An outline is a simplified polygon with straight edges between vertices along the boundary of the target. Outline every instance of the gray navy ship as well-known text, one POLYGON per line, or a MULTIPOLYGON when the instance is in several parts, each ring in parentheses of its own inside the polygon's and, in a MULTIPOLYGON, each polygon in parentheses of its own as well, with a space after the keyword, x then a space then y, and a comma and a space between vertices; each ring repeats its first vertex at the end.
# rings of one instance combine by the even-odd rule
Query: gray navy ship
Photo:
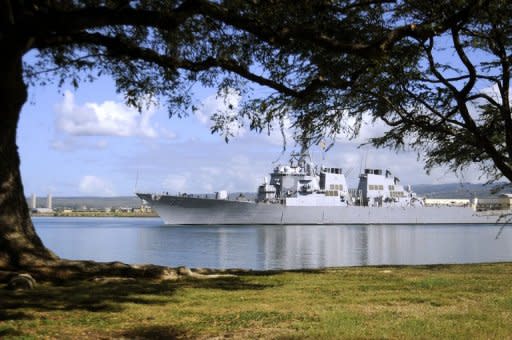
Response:
POLYGON ((291 160, 289 164, 276 166, 270 174, 258 188, 255 201, 246 199, 242 196, 230 200, 226 191, 218 191, 214 197, 182 194, 173 195, 165 194, 137 193, 140 198, 144 200, 156 211, 166 224, 175 225, 293 225, 332 224, 336 225, 379 224, 485 224, 502 222, 504 211, 478 211, 476 198, 464 206, 427 206, 424 199, 417 196, 409 186, 404 187, 400 182, 389 170, 373 169, 366 169, 360 175, 357 189, 348 189, 346 178, 342 168, 317 166, 312 162, 308 152, 303 150, 291 160))

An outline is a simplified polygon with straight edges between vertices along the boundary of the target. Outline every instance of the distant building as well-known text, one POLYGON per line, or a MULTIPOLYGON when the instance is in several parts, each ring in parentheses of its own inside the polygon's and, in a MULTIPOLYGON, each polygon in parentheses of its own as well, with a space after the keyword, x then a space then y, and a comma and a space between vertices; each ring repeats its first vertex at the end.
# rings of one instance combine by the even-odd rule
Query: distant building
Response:
POLYGON ((473 209, 480 210, 506 210, 512 208, 512 194, 502 194, 497 197, 481 198, 468 199, 448 198, 425 198, 424 201, 425 205, 430 206, 467 206, 471 205, 473 209))
POLYGON ((504 208, 512 209, 512 193, 503 193, 505 194, 501 194, 500 197, 502 201, 502 204, 504 208))
POLYGON ((38 214, 49 214, 53 213, 53 209, 43 208, 35 208, 37 209, 33 209, 32 212, 38 214))
POLYGON ((425 198, 424 201, 425 205, 430 206, 469 206, 471 202, 470 199, 445 198, 425 198))
POLYGON ((31 204, 30 208, 32 209, 36 209, 37 207, 37 198, 35 194, 33 193, 32 192, 31 199, 31 204))
POLYGON ((51 210, 53 209, 52 206, 52 196, 50 192, 47 197, 47 208, 51 210))
POLYGON ((495 198, 483 198, 477 200, 477 210, 507 210, 512 208, 512 194, 508 193, 504 193, 506 194, 502 194, 495 198))

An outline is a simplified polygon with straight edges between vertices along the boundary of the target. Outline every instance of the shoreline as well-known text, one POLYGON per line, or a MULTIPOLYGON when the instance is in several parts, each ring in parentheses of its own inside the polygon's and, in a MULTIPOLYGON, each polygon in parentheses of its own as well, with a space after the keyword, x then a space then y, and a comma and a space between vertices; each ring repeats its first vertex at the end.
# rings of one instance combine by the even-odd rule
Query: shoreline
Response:
POLYGON ((155 213, 143 213, 121 212, 113 212, 109 213, 105 212, 78 212, 64 213, 54 212, 52 213, 31 213, 30 216, 33 217, 160 217, 155 213))

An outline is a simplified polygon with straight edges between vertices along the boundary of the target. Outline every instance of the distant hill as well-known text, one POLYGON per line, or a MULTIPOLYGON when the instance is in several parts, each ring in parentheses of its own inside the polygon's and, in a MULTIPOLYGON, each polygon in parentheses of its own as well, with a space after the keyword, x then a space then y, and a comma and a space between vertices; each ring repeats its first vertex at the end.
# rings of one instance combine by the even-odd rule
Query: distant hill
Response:
MULTIPOLYGON (((475 196, 481 198, 490 197, 495 196, 490 191, 497 185, 489 185, 466 183, 452 183, 448 184, 440 184, 436 185, 424 184, 411 186, 412 188, 419 196, 423 196, 435 198, 470 198, 475 196)), ((135 208, 141 206, 141 200, 135 196, 122 196, 118 197, 53 197, 53 209, 64 208, 79 210, 85 207, 89 209, 114 208, 124 207, 129 208, 135 208)), ((37 207, 46 207, 47 201, 46 197, 37 197, 37 207)), ((255 193, 242 193, 247 199, 253 199, 256 197, 255 193)), ((241 193, 230 193, 228 198, 233 199, 239 196, 241 193)), ((213 198, 214 194, 208 194, 208 197, 213 198)), ((503 192, 512 192, 511 188, 503 192)), ((30 197, 28 197, 27 201, 30 206, 30 197)))
POLYGON ((416 185, 412 186, 414 192, 415 192, 420 196, 425 196, 435 198, 467 198, 476 197, 483 198, 495 196, 504 192, 511 192, 512 188, 493 194, 492 191, 497 185, 501 185, 505 183, 499 183, 486 185, 482 184, 462 183, 451 183, 447 184, 429 185, 430 184, 416 185))

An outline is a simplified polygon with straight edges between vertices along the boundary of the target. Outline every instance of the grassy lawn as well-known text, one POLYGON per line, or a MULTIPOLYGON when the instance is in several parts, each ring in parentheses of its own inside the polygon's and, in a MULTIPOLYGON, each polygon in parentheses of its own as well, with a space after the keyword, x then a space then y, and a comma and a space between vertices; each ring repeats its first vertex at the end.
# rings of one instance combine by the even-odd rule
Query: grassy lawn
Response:
POLYGON ((342 268, 308 271, 250 273, 233 278, 203 280, 153 281, 130 281, 111 283, 73 282, 60 286, 41 284, 31 291, 9 291, 0 286, 0 338, 225 338, 309 338, 313 339, 366 338, 422 338, 499 339, 512 338, 512 263, 498 264, 401 267, 366 267, 342 268))

